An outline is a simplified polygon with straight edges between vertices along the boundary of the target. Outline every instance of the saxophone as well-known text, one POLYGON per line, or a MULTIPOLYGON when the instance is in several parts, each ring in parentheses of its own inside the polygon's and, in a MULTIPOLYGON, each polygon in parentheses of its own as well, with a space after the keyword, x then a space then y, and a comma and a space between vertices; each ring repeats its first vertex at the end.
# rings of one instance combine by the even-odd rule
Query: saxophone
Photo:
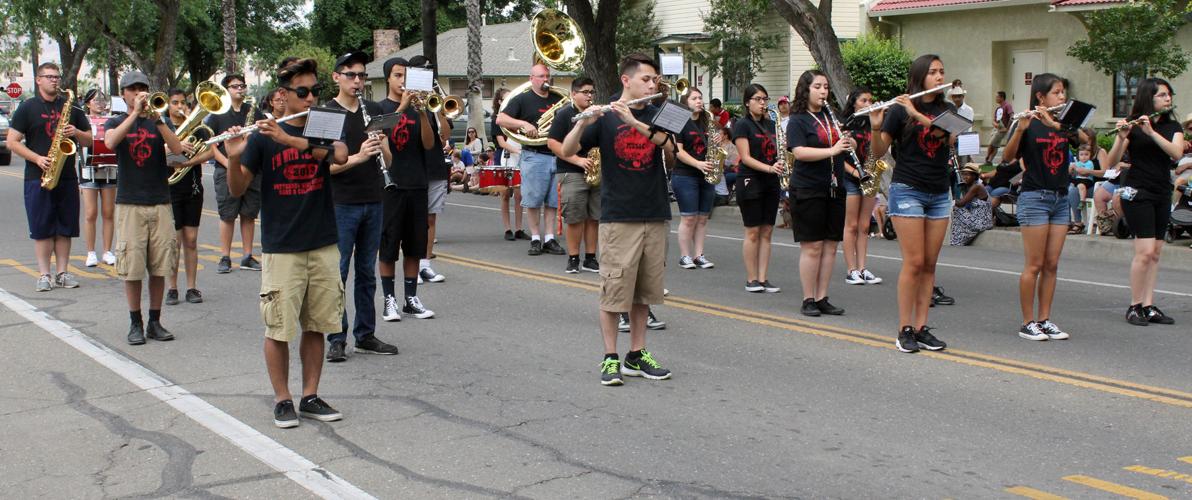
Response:
POLYGON ((889 165, 883 160, 874 158, 872 139, 869 144, 867 159, 865 163, 864 171, 868 173, 869 177, 865 180, 861 182, 860 186, 863 196, 870 197, 875 197, 881 188, 881 177, 884 172, 889 169, 889 165))
POLYGON ((594 188, 600 186, 601 180, 601 157, 599 147, 594 147, 587 153, 587 158, 593 162, 593 166, 585 171, 585 180, 589 186, 594 188))
POLYGON ((715 185, 719 184, 723 176, 724 168, 724 163, 727 156, 727 152, 723 148, 719 146, 721 137, 720 130, 717 123, 714 119, 709 111, 704 111, 707 121, 709 130, 707 134, 708 142, 707 151, 705 160, 712 167, 710 171, 704 174, 704 178, 707 183, 715 185))
POLYGON ((254 112, 255 98, 251 96, 247 96, 242 102, 247 105, 246 116, 245 121, 243 126, 246 127, 251 125, 256 121, 252 118, 254 117, 254 112))
POLYGON ((66 88, 65 93, 65 99, 55 131, 51 141, 48 156, 50 163, 50 168, 43 173, 41 179, 41 188, 52 191, 58 184, 66 158, 75 155, 77 148, 76 144, 65 136, 65 129, 70 123, 71 107, 74 100, 74 92, 66 88))

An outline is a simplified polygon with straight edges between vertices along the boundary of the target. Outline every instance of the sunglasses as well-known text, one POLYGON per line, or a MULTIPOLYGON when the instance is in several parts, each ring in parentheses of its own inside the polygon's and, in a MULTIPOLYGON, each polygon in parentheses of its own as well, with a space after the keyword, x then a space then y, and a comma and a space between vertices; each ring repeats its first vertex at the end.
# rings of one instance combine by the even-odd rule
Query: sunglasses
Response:
POLYGON ((317 84, 311 87, 302 87, 292 88, 283 86, 282 88, 295 93, 298 98, 303 99, 314 93, 316 95, 321 94, 324 88, 322 84, 317 84))
POLYGON ((246 89, 248 85, 244 84, 232 84, 227 86, 228 89, 235 89, 239 90, 246 89))
POLYGON ((350 71, 346 72, 335 72, 350 80, 358 78, 362 80, 366 80, 368 76, 366 72, 355 72, 350 71))

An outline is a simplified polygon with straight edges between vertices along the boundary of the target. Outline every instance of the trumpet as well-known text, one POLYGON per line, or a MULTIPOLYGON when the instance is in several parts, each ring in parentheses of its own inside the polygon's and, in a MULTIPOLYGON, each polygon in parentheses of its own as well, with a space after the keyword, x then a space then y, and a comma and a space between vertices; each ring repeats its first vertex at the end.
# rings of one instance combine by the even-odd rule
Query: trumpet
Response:
MULTIPOLYGON (((858 117, 870 114, 870 113, 890 107, 897 104, 897 100, 893 100, 883 101, 873 104, 855 112, 853 117, 858 117)), ((912 99, 938 92, 951 88, 952 84, 948 83, 910 95, 909 98, 912 99)))
POLYGON ((169 100, 165 92, 158 91, 149 94, 144 106, 140 111, 140 115, 143 117, 147 117, 152 113, 162 114, 168 112, 169 100))
POLYGON ((463 101, 458 97, 444 92, 436 79, 433 84, 433 93, 427 96, 426 101, 427 109, 435 113, 442 112, 448 120, 453 120, 461 115, 463 110, 463 101))
MULTIPOLYGON (((211 138, 203 144, 209 146, 220 143, 232 138, 248 135, 260 128, 255 124, 240 129, 239 133, 224 133, 211 138)), ((279 118, 275 120, 279 124, 290 120, 306 116, 309 112, 309 110, 279 118)))
MULTIPOLYGON (((575 123, 597 113, 598 111, 602 111, 606 112, 611 109, 611 104, 609 105, 595 106, 583 112, 577 114, 571 119, 572 123, 575 123)), ((631 100, 625 103, 628 106, 632 106, 643 103, 647 103, 665 95, 666 94, 660 92, 644 97, 631 100)))
MULTIPOLYGON (((1104 133, 1103 136, 1111 136, 1119 132, 1127 130, 1142 123, 1144 117, 1139 117, 1133 120, 1127 122, 1104 133)), ((1155 111, 1155 112, 1145 116, 1147 118, 1153 121, 1163 114, 1174 111, 1174 107, 1170 107, 1162 110, 1155 111)))
POLYGON ((672 90, 681 98, 687 95, 691 90, 690 81, 686 78, 679 78, 675 80, 667 80, 660 77, 657 82, 659 92, 669 96, 672 90))

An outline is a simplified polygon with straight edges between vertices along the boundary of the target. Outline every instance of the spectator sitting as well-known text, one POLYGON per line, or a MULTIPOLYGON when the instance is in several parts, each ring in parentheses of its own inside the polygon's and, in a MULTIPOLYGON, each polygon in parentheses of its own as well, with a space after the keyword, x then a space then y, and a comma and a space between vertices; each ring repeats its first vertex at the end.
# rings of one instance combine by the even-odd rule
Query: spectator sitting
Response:
POLYGON ((996 209, 1004 202, 1013 203, 1013 187, 1021 182, 1022 167, 1020 161, 998 164, 993 171, 981 174, 981 178, 988 186, 987 193, 990 199, 992 209, 996 209))
POLYGON ((1122 177, 1131 165, 1124 161, 1113 168, 1106 170, 1103 175, 1105 180, 1096 187, 1093 197, 1096 214, 1096 222, 1099 235, 1111 235, 1120 213, 1120 201, 1116 192, 1122 177))
POLYGON ((955 201, 953 211, 951 245, 960 246, 969 246, 978 234, 993 227, 993 216, 992 207, 988 199, 988 194, 980 180, 980 166, 974 163, 968 163, 961 170, 962 185, 965 195, 955 201))

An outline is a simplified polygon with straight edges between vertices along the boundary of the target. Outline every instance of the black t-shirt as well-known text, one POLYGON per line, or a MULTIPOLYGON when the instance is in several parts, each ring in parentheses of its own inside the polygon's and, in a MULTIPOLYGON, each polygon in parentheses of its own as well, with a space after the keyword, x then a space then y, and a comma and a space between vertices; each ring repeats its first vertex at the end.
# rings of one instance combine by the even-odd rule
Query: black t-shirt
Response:
MULTIPOLYGON (((573 127, 572 118, 579 112, 574 105, 568 105, 557 111, 551 127, 549 131, 549 138, 562 142, 573 127)), ((556 158, 556 169, 557 173, 585 173, 584 168, 566 161, 561 158, 556 158)), ((591 148, 581 148, 577 156, 586 157, 591 148)))
MULTIPOLYGON (((826 112, 814 113, 804 112, 791 115, 787 127, 787 146, 793 149, 798 147, 821 148, 829 148, 839 140, 835 127, 831 126, 830 118, 826 112)), ((812 162, 796 160, 792 170, 791 186, 795 188, 824 190, 830 187, 833 173, 837 180, 842 179, 844 159, 848 154, 842 154, 812 162)))
MULTIPOLYGON (((379 203, 382 199, 383 179, 378 171, 376 157, 369 161, 355 166, 345 171, 332 175, 331 180, 332 192, 336 203, 349 204, 379 203)), ((374 117, 382 114, 380 105, 361 99, 355 112, 349 112, 344 123, 343 140, 347 146, 349 155, 359 153, 362 143, 367 139, 363 114, 365 112, 374 117)), ((337 101, 333 99, 324 105, 333 109, 346 109, 337 101)))
MULTIPOLYGON (((425 151, 421 143, 420 120, 428 118, 425 113, 415 111, 412 106, 408 106, 394 128, 387 131, 387 136, 392 154, 392 161, 389 166, 390 177, 399 189, 428 189, 427 169, 425 163, 425 151)), ((387 98, 379 103, 384 114, 396 112, 400 103, 387 98)))
MULTIPOLYGON (((599 147, 601 156, 601 222, 646 222, 670 220, 671 216, 666 174, 662 164, 662 149, 651 142, 647 137, 625 123, 614 114, 610 113, 603 116, 585 130, 581 139, 581 147, 599 147)), ((657 112, 655 106, 646 106, 639 110, 632 110, 634 117, 643 121, 657 112)))
POLYGON ((995 172, 988 184, 990 188, 1003 187, 1010 188, 1012 179, 1022 172, 1019 162, 1013 162, 1000 164, 995 167, 995 172))
MULTIPOLYGON (((880 131, 888 133, 892 136, 896 163, 893 173, 892 182, 906 184, 918 190, 930 193, 947 193, 951 185, 950 149, 948 136, 935 137, 931 127, 925 127, 917 121, 911 120, 903 106, 893 106, 887 114, 880 131)), ((954 105, 938 99, 918 106, 918 111, 929 118, 933 118, 948 110, 955 111, 954 105)))
MULTIPOLYGON (((736 120, 731 131, 734 142, 738 138, 746 138, 748 142, 750 151, 750 157, 767 165, 772 165, 777 161, 776 126, 774 122, 767 117, 763 117, 763 121, 759 123, 748 115, 736 120)), ((758 178, 764 188, 778 189, 778 175, 758 171, 742 163, 737 178, 758 178)))
MULTIPOLYGON (((194 165, 184 177, 176 183, 171 185, 169 189, 171 200, 186 200, 196 196, 202 196, 204 191, 202 177, 202 164, 194 165)), ((206 130, 199 130, 193 134, 201 140, 205 140, 210 138, 206 130)), ((168 119, 166 119, 167 126, 173 131, 177 132, 177 127, 168 119)))
POLYGON ((439 132, 439 119, 437 115, 431 114, 429 123, 431 128, 434 144, 432 148, 425 151, 425 166, 428 180, 433 181, 439 181, 448 180, 450 176, 451 163, 443 152, 444 145, 439 132))
POLYGON ((492 143, 494 149, 493 156, 493 165, 501 165, 503 162, 504 149, 499 144, 497 140, 498 135, 504 139, 505 136, 502 130, 497 123, 497 119, 498 113, 494 113, 491 121, 492 143))
MULTIPOLYGON (((691 119, 686 124, 677 139, 682 144, 684 151, 698 161, 705 161, 707 157, 708 143, 708 135, 705 128, 697 120, 691 119)), ((693 176, 703 177, 704 173, 701 170, 677 160, 677 165, 672 175, 693 176)))
MULTIPOLYGON (((47 156, 51 146, 50 142, 57 128, 60 115, 65 102, 65 95, 60 93, 53 102, 44 101, 39 94, 33 98, 21 103, 11 117, 11 128, 23 134, 26 147, 40 155, 47 156)), ((70 114, 70 123, 80 130, 91 131, 91 125, 85 113, 80 109, 72 107, 70 114)), ((66 158, 60 176, 61 180, 77 179, 74 163, 77 154, 66 158)), ((24 180, 40 179, 43 172, 36 164, 26 161, 24 180)))
MULTIPOLYGON (((249 125, 256 121, 266 119, 264 113, 255 104, 252 108, 253 113, 253 117, 250 121, 247 118, 249 107, 246 103, 242 103, 239 110, 231 109, 224 114, 208 116, 204 123, 211 128, 215 135, 219 135, 234 126, 245 126, 247 121, 249 125)), ((219 152, 226 157, 226 150, 221 142, 218 146, 219 152)), ((220 167, 225 167, 216 159, 216 165, 220 167)))
MULTIPOLYGON (((138 117, 123 139, 115 148, 118 166, 116 203, 124 204, 145 205, 165 204, 171 202, 168 179, 173 171, 166 163, 165 141, 156 125, 157 119, 138 117)), ((127 115, 121 114, 109 119, 105 124, 106 133, 110 133, 126 120, 127 115)))
MULTIPOLYGON (((1154 140, 1146 135, 1139 126, 1135 126, 1128 135, 1129 143, 1127 149, 1131 162, 1129 173, 1121 185, 1133 187, 1150 195, 1150 198, 1167 198, 1174 188, 1171 178, 1171 168, 1175 162, 1157 144, 1154 140)), ((1153 123, 1153 129, 1169 141, 1177 134, 1182 133, 1180 125, 1168 119, 1160 123, 1153 123)))
POLYGON ((1066 193, 1069 182, 1069 151, 1068 134, 1050 127, 1037 120, 1032 120, 1020 139, 1017 157, 1022 158, 1025 166, 1021 187, 1022 192, 1039 190, 1062 191, 1066 193))
MULTIPOLYGON (((549 93, 547 97, 543 98, 531 90, 516 95, 505 104, 505 109, 501 111, 513 118, 536 125, 540 117, 553 105, 563 99, 559 94, 549 93)), ((554 154, 544 145, 542 146, 524 146, 523 150, 530 150, 545 154, 554 154)), ((549 131, 539 131, 539 135, 545 135, 549 131)))
MULTIPOLYGON (((242 165, 261 180, 262 193, 261 212, 262 248, 264 253, 288 253, 308 251, 335 244, 338 239, 331 188, 330 155, 322 161, 316 160, 310 152, 305 152, 280 144, 258 132, 250 135, 241 159, 242 165)), ((301 136, 302 128, 283 123, 279 126, 290 135, 301 136)))

